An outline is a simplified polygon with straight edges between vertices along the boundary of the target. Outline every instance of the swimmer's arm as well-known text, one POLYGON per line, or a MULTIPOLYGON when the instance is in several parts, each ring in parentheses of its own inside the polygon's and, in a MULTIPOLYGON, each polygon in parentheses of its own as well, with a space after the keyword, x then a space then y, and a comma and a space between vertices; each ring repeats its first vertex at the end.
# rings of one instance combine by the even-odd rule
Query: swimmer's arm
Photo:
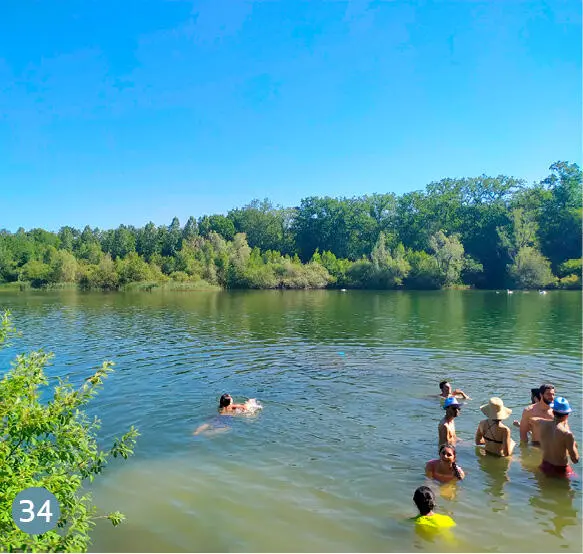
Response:
POLYGON ((576 440, 575 442, 574 437, 570 432, 567 436, 567 444, 566 444, 568 452, 572 462, 576 464, 579 460, 579 453, 577 447, 576 440))
POLYGON ((460 389, 456 389, 453 393, 455 395, 460 396, 464 399, 468 399, 467 400, 471 399, 465 392, 460 389))
POLYGON ((426 462, 425 471, 426 476, 431 477, 432 475, 432 465, 433 465, 431 461, 426 462))
POLYGON ((485 441, 483 437, 482 428, 481 424, 479 424, 476 431, 475 439, 475 443, 476 445, 480 445, 485 443, 485 441))

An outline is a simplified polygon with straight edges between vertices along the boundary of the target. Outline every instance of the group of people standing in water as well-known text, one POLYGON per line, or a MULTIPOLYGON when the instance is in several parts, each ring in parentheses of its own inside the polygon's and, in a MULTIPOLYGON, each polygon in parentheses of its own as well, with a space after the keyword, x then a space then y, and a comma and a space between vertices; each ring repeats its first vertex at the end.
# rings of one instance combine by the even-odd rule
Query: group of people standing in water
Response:
MULTIPOLYGON (((544 384, 537 389, 531 389, 531 404, 523 410, 521 421, 513 421, 513 426, 520 428, 520 442, 526 445, 530 442, 533 446, 541 447, 542 459, 538 469, 550 477, 568 478, 575 475, 569 462, 578 463, 579 455, 577 445, 568 423, 569 414, 573 411, 565 397, 555 397, 555 387, 550 384, 544 384)), ((441 482, 465 479, 465 473, 456 461, 456 444, 459 440, 455 428, 455 419, 461 414, 461 405, 458 399, 470 400, 469 396, 459 389, 454 390, 449 382, 443 380, 439 385, 441 391, 440 396, 445 414, 438 425, 438 450, 439 458, 428 461, 425 467, 426 476, 441 482)), ((486 454, 502 457, 512 456, 516 444, 511 435, 511 428, 502 423, 512 415, 512 410, 506 407, 500 398, 492 397, 487 403, 479 408, 487 418, 479 422, 475 435, 475 444, 483 447, 486 454)), ((413 499, 419 510, 419 515, 416 519, 417 524, 434 527, 451 527, 456 524, 450 517, 434 513, 435 495, 429 487, 423 486, 416 490, 413 499)))

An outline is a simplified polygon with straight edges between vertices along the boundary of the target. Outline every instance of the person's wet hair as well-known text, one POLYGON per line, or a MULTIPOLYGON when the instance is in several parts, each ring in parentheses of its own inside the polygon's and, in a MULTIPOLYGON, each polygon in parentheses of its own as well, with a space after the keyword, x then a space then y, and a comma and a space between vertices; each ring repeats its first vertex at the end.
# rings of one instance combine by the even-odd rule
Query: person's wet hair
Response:
POLYGON ((568 419, 567 418, 569 414, 558 412, 554 410, 553 409, 553 414, 555 418, 559 420, 566 419, 568 419))
POLYGON ((532 403, 534 403, 540 400, 541 396, 540 387, 538 388, 531 388, 531 399, 532 403))
POLYGON ((446 448, 451 449, 454 455, 455 458, 456 456, 456 450, 454 445, 450 444, 443 444, 439 449, 439 455, 443 454, 442 453, 446 448))
POLYGON ((555 389, 554 385, 548 383, 540 386, 539 391, 539 397, 543 395, 548 390, 555 390, 555 389))
POLYGON ((435 505, 435 496, 433 492, 429 487, 425 486, 421 486, 416 489, 414 493, 413 500, 417 507, 421 515, 426 515, 434 509, 435 505))
POLYGON ((221 408, 227 407, 231 404, 232 400, 229 394, 225 393, 220 397, 219 406, 221 408))
POLYGON ((439 382, 439 386, 440 390, 443 390, 443 387, 449 382, 446 380, 439 382))

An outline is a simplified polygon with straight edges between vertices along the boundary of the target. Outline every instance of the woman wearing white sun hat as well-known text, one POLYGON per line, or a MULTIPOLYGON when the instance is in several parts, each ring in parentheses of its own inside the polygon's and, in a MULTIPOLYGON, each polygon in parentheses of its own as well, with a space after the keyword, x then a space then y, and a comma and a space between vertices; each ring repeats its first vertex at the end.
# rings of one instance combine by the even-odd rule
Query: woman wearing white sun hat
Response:
POLYGON ((511 455, 515 446, 515 442, 511 437, 511 432, 510 428, 501 423, 511 415, 512 410, 505 407, 502 400, 497 397, 491 397, 489 403, 480 407, 481 411, 489 418, 480 422, 476 432, 475 441, 477 445, 484 445, 487 453, 503 457, 511 455))

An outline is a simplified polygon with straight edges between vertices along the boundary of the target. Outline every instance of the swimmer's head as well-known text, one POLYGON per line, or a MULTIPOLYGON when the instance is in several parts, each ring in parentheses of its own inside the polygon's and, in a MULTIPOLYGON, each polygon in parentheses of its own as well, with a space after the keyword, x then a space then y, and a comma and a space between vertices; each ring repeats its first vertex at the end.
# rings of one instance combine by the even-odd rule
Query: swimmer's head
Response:
POLYGON ((531 403, 533 404, 539 401, 541 397, 540 388, 531 388, 531 403))
POLYGON ((429 487, 425 486, 421 486, 415 490, 413 500, 417 507, 421 515, 426 515, 432 511, 435 507, 435 496, 433 492, 429 487))
POLYGON ((450 462, 455 462, 456 458, 456 451, 454 446, 450 444, 445 444, 440 447, 439 452, 440 457, 443 461, 450 462))
POLYGON ((451 384, 447 381, 443 381, 439 383, 439 387, 444 395, 451 395, 452 393, 452 388, 451 384))
POLYGON ((220 397, 219 406, 219 408, 224 408, 229 406, 232 402, 232 398, 227 392, 220 397))
POLYGON ((540 394, 542 400, 545 404, 550 406, 553 402, 555 397, 555 389, 554 385, 546 383, 548 384, 542 384, 539 390, 540 394))

